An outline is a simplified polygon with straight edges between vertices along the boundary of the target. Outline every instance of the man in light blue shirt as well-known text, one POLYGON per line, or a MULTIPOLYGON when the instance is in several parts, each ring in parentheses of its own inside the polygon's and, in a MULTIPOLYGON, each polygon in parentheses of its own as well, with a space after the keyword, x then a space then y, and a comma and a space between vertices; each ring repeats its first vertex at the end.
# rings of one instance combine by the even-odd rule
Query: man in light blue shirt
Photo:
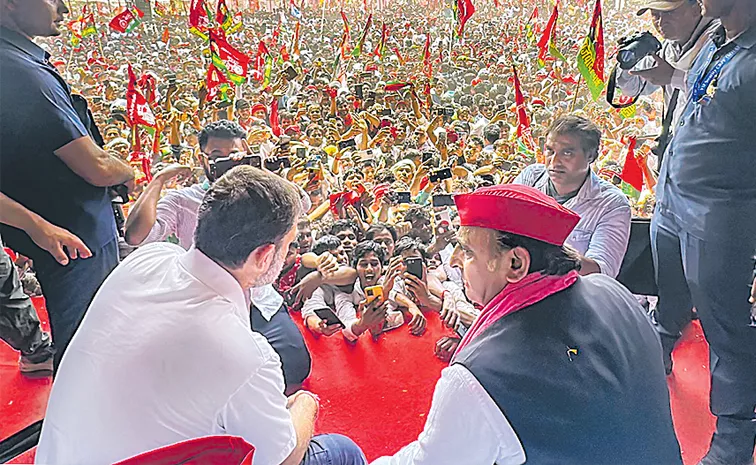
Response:
POLYGON ((547 163, 527 166, 513 182, 526 185, 539 189, 579 215, 581 220, 565 242, 581 255, 581 274, 602 273, 614 278, 618 275, 629 242, 631 215, 630 205, 624 193, 612 184, 599 178, 589 167, 597 159, 602 131, 591 121, 575 115, 567 115, 557 119, 549 129, 544 148, 547 163))
POLYGON ((651 228, 651 237, 659 291, 659 304, 655 317, 664 348, 668 372, 672 369, 671 353, 680 332, 689 319, 690 309, 695 306, 710 347, 711 357, 711 411, 717 418, 717 429, 702 465, 752 465, 756 432, 756 328, 751 327, 749 298, 756 247, 756 146, 753 141, 756 104, 756 4, 751 0, 702 0, 703 15, 721 19, 722 26, 705 45, 688 74, 686 105, 664 158, 657 188, 657 205, 651 228))

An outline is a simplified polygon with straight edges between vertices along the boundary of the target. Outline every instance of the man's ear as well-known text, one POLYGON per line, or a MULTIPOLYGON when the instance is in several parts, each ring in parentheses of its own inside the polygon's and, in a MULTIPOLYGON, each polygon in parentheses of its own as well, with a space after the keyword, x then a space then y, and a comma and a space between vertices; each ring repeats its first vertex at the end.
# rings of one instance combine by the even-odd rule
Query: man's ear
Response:
POLYGON ((507 252, 507 260, 510 260, 509 270, 507 272, 507 280, 511 283, 516 283, 523 279, 529 272, 531 260, 529 252, 524 247, 515 247, 507 252))
POLYGON ((263 273, 269 268, 275 257, 275 250, 276 248, 274 244, 266 244, 255 249, 248 257, 244 265, 244 267, 257 273, 263 273))

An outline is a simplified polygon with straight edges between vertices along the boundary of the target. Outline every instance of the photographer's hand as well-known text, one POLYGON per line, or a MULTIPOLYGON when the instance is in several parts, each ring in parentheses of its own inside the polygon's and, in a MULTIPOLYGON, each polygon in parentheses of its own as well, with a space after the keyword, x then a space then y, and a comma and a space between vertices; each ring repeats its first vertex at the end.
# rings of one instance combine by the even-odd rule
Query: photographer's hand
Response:
POLYGON ((656 66, 647 70, 630 71, 631 75, 640 77, 655 85, 664 86, 671 84, 672 79, 675 69, 666 61, 658 55, 652 55, 652 57, 655 61, 656 66))

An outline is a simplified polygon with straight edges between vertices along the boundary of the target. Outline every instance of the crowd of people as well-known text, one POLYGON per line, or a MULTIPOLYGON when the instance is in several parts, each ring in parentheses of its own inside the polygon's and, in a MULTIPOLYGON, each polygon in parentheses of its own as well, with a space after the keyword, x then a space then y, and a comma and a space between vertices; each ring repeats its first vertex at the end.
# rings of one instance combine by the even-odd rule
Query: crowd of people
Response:
POLYGON ((370 3, 283 4, 260 9, 259 2, 229 2, 231 13, 207 1, 205 29, 195 27, 198 1, 155 3, 146 20, 132 4, 112 10, 102 3, 67 4, 60 0, 1 0, 0 231, 13 256, 1 255, 2 301, 0 337, 20 353, 20 370, 56 372, 37 457, 39 463, 109 463, 187 439, 221 432, 240 436, 255 446, 255 464, 365 464, 360 448, 344 435, 312 435, 318 396, 301 389, 313 362, 295 318, 317 338, 337 337, 352 345, 361 338, 387 339, 396 330, 423 337, 429 312, 436 312, 455 335, 428 341, 428 349, 446 363, 422 437, 379 464, 472 463, 681 464, 664 376, 673 373, 671 352, 694 307, 712 349, 712 410, 718 425, 704 465, 752 464, 756 427, 756 330, 750 325, 755 293, 756 162, 748 137, 754 108, 756 11, 748 0, 659 0, 620 9, 604 8, 599 21, 606 74, 633 105, 620 110, 593 96, 576 64, 595 7, 586 0, 552 5, 503 0, 479 5, 462 29, 459 18, 468 2, 404 2, 378 8, 370 3), (658 296, 633 296, 617 281, 630 241, 632 220, 652 218, 650 238, 658 296), (609 76, 621 37, 652 29, 662 39, 657 51, 609 76), (565 350, 596 355, 580 374, 553 361, 565 350), (44 333, 27 294, 45 295, 53 336, 44 333), (111 17, 131 12, 133 20, 124 32, 107 24, 111 17), (539 39, 557 23, 544 55, 539 39), (89 25, 94 17, 95 33, 83 34, 75 27, 89 25), (228 58, 224 43, 247 57, 228 58))

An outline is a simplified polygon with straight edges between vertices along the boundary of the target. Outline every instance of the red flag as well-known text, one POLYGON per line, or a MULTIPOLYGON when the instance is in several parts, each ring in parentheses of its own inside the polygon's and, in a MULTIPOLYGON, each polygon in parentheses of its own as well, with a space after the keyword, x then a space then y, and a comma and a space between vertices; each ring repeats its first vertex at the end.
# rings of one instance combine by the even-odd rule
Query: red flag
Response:
POLYGON ((384 23, 382 23, 381 38, 374 51, 374 55, 378 56, 378 57, 382 58, 385 51, 385 47, 387 38, 387 28, 384 21, 384 23))
POLYGON ((604 45, 603 22, 600 0, 597 0, 595 6, 591 26, 591 31, 594 35, 595 41, 595 47, 596 59, 594 63, 593 68, 597 76, 604 82, 604 45))
POLYGON ((397 58, 400 65, 403 66, 405 65, 405 61, 400 52, 398 48, 394 47, 393 50, 397 58))
POLYGON ((209 35, 212 61, 215 66, 226 73, 230 80, 237 84, 243 83, 247 79, 250 58, 230 45, 221 35, 217 34, 211 29, 209 35))
POLYGON ((432 66, 430 48, 430 33, 426 33, 426 40, 423 53, 423 68, 426 75, 429 79, 432 75, 432 66))
POLYGON ((515 98, 517 117, 517 136, 521 137, 530 131, 530 123, 525 108, 525 102, 523 94, 522 95, 521 85, 515 65, 513 66, 515 94, 515 98))
POLYGON ((629 143, 628 152, 626 156, 623 169, 619 177, 626 183, 632 186, 638 191, 642 191, 643 187, 643 171, 635 155, 635 150, 637 142, 636 137, 629 137, 629 143))
POLYGON ((551 42, 556 30, 556 24, 558 17, 558 7, 556 3, 543 33, 537 44, 539 50, 538 57, 539 63, 543 63, 544 61, 551 42))
POLYGON ((471 18, 475 11, 475 8, 471 0, 456 0, 457 4, 457 15, 458 27, 457 36, 462 37, 465 24, 471 18))
POLYGON ((136 83, 136 77, 130 64, 129 63, 128 70, 129 80, 127 89, 126 98, 127 119, 130 126, 141 125, 155 128, 156 124, 155 116, 150 108, 147 100, 137 88, 136 83))
POLYGON ((124 33, 130 30, 133 22, 137 19, 133 12, 128 8, 121 13, 116 16, 109 22, 109 26, 113 29, 121 33, 124 33))
POLYGON ((205 4, 205 0, 192 0, 189 15, 189 19, 190 31, 204 39, 207 39, 207 32, 209 28, 210 22, 205 4))
POLYGON ((223 98, 228 91, 233 89, 230 82, 223 72, 220 71, 212 62, 209 67, 206 79, 207 95, 206 99, 208 102, 213 101, 217 96, 223 98))

